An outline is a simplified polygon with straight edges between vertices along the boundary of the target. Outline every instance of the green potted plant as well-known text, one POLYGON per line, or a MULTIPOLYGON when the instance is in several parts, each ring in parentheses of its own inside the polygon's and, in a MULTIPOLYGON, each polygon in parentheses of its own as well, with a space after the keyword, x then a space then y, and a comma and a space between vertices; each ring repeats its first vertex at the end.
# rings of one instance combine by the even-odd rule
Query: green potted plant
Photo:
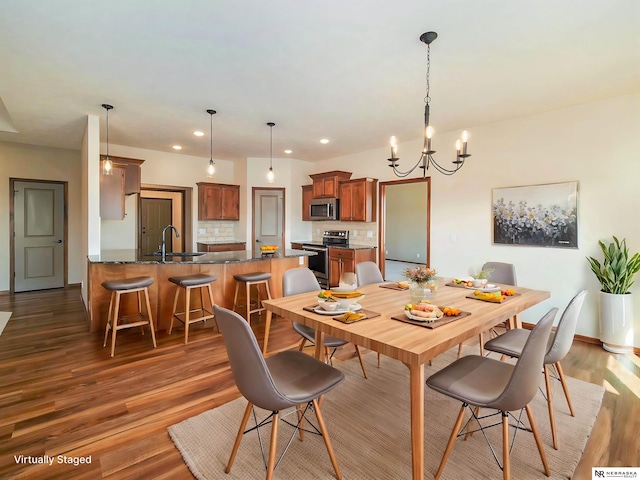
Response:
POLYGON ((606 244, 602 240, 598 242, 604 258, 602 263, 593 257, 587 257, 591 269, 601 285, 599 300, 600 328, 600 339, 603 343, 604 349, 615 353, 629 353, 633 348, 633 301, 630 288, 634 282, 634 277, 640 270, 640 253, 636 253, 630 257, 626 243, 626 239, 620 240, 613 235, 613 242, 606 244))
POLYGON ((484 287, 487 283, 494 269, 490 268, 480 270, 477 274, 473 276, 474 279, 472 283, 474 287, 479 288, 484 287))

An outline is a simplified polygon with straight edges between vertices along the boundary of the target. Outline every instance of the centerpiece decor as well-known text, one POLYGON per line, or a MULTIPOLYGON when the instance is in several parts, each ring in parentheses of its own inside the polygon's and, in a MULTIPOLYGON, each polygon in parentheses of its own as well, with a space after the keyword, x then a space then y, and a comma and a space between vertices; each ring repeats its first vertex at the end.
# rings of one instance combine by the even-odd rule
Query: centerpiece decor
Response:
POLYGON ((437 274, 436 270, 425 266, 421 266, 416 268, 408 268, 404 270, 403 274, 411 284, 409 289, 412 303, 418 303, 423 300, 427 300, 433 296, 437 288, 437 281, 436 283, 437 274))
POLYGON ((629 290, 634 282, 633 278, 640 270, 640 253, 635 253, 630 259, 625 238, 621 241, 613 235, 613 241, 607 245, 601 241, 598 242, 604 257, 602 264, 596 259, 592 257, 586 257, 601 286, 599 301, 600 327, 600 339, 603 343, 603 349, 616 353, 629 353, 633 351, 634 342, 633 337, 634 330, 633 313, 633 302, 632 295, 629 290))

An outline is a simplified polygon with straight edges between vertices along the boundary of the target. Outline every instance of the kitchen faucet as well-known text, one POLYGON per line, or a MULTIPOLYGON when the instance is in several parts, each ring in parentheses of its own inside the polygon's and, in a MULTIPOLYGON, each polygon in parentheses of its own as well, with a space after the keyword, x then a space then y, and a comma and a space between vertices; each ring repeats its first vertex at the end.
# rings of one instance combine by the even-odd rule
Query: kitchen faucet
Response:
POLYGON ((166 253, 166 248, 165 233, 168 229, 172 229, 174 231, 176 238, 179 238, 180 236, 176 228, 172 225, 168 225, 163 229, 162 234, 161 253, 161 257, 163 262, 165 261, 166 253))

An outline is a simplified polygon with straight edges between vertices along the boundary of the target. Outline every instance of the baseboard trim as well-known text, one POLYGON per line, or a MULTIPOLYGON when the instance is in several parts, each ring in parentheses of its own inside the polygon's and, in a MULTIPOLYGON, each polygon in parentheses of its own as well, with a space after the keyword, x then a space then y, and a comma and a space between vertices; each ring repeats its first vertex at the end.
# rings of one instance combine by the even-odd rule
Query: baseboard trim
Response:
MULTIPOLYGON (((582 335, 576 334, 575 333, 574 338, 575 341, 579 341, 585 343, 597 345, 602 347, 603 343, 599 339, 582 335)), ((523 323, 523 328, 531 330, 536 324, 523 323)), ((633 347, 633 354, 640 356, 640 347, 633 347)))

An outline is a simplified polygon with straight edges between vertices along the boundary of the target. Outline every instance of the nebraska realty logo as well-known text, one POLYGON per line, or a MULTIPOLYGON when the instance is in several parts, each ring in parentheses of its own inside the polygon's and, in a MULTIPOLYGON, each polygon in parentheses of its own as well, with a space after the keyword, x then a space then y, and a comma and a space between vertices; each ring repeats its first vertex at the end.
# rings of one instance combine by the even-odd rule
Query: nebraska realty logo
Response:
POLYGON ((14 455, 14 461, 18 464, 47 464, 51 466, 55 463, 60 464, 72 464, 77 467, 81 464, 92 464, 92 456, 82 457, 71 457, 63 455, 51 456, 47 455, 41 456, 14 455))

